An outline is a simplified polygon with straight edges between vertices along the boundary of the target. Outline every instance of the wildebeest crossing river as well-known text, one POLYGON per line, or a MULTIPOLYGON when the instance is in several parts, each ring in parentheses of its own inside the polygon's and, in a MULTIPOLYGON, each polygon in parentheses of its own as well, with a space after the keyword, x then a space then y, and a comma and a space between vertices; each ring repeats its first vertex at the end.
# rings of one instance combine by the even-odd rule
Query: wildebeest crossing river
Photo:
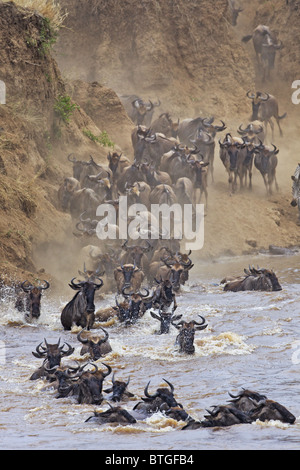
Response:
MULTIPOLYGON (((227 403, 230 398, 228 392, 236 394, 244 387, 261 393, 285 406, 297 418, 293 426, 276 421, 237 425, 224 428, 204 428, 182 431, 183 424, 158 412, 148 418, 126 426, 109 424, 99 425, 93 422, 85 422, 96 410, 107 410, 107 393, 101 406, 78 404, 74 397, 56 398, 56 391, 43 379, 30 382, 29 378, 42 361, 31 354, 44 339, 53 344, 60 338, 75 348, 72 355, 63 359, 69 363, 83 363, 88 359, 80 354, 82 344, 76 339, 79 328, 75 327, 70 331, 64 331, 60 322, 60 312, 68 298, 55 299, 50 289, 44 294, 40 318, 31 324, 16 310, 9 289, 2 289, 0 308, 1 347, 0 354, 1 393, 0 404, 1 415, 0 432, 1 449, 100 449, 113 450, 153 449, 169 450, 218 449, 299 449, 299 425, 300 409, 299 398, 300 324, 299 311, 300 255, 290 256, 259 256, 250 260, 251 264, 273 268, 282 286, 282 292, 223 292, 219 282, 224 276, 242 273, 249 263, 249 257, 219 260, 212 264, 197 262, 191 273, 189 282, 177 297, 178 306, 176 313, 182 313, 185 320, 197 319, 199 314, 206 318, 208 328, 195 333, 195 353, 190 356, 180 354, 174 343, 178 332, 172 325, 168 334, 158 335, 159 323, 147 312, 136 324, 126 328, 117 322, 105 324, 112 348, 111 353, 95 362, 103 369, 102 362, 111 366, 116 379, 129 380, 128 390, 135 396, 121 405, 130 411, 143 395, 146 384, 150 379, 149 392, 153 393, 157 387, 166 385, 164 378, 175 386, 174 395, 193 418, 201 420, 211 406, 227 403)), ((97 307, 114 305, 114 295, 107 295, 103 300, 96 300, 97 307)), ((112 377, 108 375, 103 388, 110 387, 112 377)))

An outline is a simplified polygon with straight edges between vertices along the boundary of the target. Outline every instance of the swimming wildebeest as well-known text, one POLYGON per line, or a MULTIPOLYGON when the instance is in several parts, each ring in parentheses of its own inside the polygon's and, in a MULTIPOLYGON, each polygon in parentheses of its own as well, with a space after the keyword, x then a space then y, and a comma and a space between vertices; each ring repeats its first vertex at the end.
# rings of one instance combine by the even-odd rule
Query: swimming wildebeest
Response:
POLYGON ((267 269, 250 267, 244 270, 245 276, 230 280, 224 279, 221 283, 225 284, 224 287, 224 291, 238 292, 239 291, 251 291, 255 290, 260 291, 278 291, 283 290, 274 271, 267 269))

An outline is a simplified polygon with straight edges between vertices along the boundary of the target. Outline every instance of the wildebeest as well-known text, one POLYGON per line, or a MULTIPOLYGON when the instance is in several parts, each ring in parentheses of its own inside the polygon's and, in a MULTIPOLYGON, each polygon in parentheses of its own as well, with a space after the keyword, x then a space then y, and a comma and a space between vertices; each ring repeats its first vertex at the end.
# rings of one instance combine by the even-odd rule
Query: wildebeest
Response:
POLYGON ((178 203, 183 207, 186 204, 194 205, 194 187, 192 182, 190 178, 186 177, 182 177, 177 179, 176 183, 173 187, 175 192, 178 203))
POLYGON ((59 204, 62 210, 66 211, 70 210, 70 202, 72 198, 74 192, 78 191, 81 187, 79 181, 76 179, 72 177, 66 177, 63 182, 60 186, 58 192, 58 198, 59 204))
POLYGON ((263 124, 260 120, 256 120, 249 122, 247 126, 243 128, 243 127, 244 126, 240 125, 237 131, 242 137, 242 138, 246 138, 251 142, 255 144, 259 144, 260 142, 264 142, 265 136, 265 134, 263 124))
POLYGON ((157 205, 166 204, 171 205, 176 203, 177 201, 176 195, 173 189, 170 185, 166 184, 158 184, 158 185, 154 187, 149 196, 150 204, 159 204, 157 205))
POLYGON ((119 97, 125 109, 127 114, 134 124, 141 125, 150 126, 155 108, 161 105, 159 100, 155 103, 149 100, 148 103, 141 98, 136 95, 122 95, 119 97))
POLYGON ((243 36, 242 41, 245 43, 252 39, 254 48, 256 55, 256 57, 258 64, 261 64, 262 55, 264 46, 272 45, 278 48, 283 46, 280 41, 279 44, 275 35, 268 26, 264 25, 258 25, 254 30, 252 34, 250 35, 243 36))
POLYGON ((198 130, 202 129, 209 133, 215 138, 216 133, 222 131, 226 129, 225 123, 221 120, 221 126, 213 125, 214 118, 206 118, 198 117, 193 119, 189 118, 183 120, 179 123, 178 130, 178 138, 181 143, 186 145, 190 145, 190 142, 196 138, 198 130))
POLYGON ((129 384, 130 380, 130 377, 128 378, 126 382, 125 382, 121 380, 115 380, 115 375, 114 373, 111 379, 112 383, 112 386, 108 388, 103 390, 106 393, 112 393, 112 394, 111 398, 109 398, 111 401, 118 402, 122 400, 134 397, 134 394, 128 391, 127 388, 129 384))
POLYGON ((194 343, 195 330, 204 330, 208 325, 204 322, 206 322, 205 318, 200 315, 199 316, 202 320, 200 324, 194 320, 188 322, 182 320, 178 323, 171 323, 180 331, 176 339, 176 343, 179 347, 179 352, 187 354, 194 354, 195 350, 194 343))
POLYGON ((114 271, 114 277, 117 287, 117 291, 120 295, 124 288, 128 288, 137 293, 140 289, 144 278, 144 272, 139 267, 134 264, 129 263, 127 264, 118 266, 114 271))
POLYGON ((209 414, 204 416, 204 419, 200 421, 191 421, 181 429, 183 430, 190 429, 197 429, 201 427, 225 427, 238 424, 249 424, 258 420, 263 421, 278 420, 284 423, 293 424, 296 419, 292 413, 279 403, 269 399, 266 396, 254 391, 244 389, 236 395, 229 393, 229 394, 232 399, 229 404, 225 405, 213 406, 211 410, 206 410, 209 414))
POLYGON ((68 161, 69 161, 74 164, 73 165, 73 178, 74 178, 79 181, 81 187, 85 186, 83 184, 85 179, 87 175, 94 175, 98 174, 101 169, 101 166, 97 164, 94 160, 92 156, 90 156, 90 160, 88 161, 80 161, 75 158, 77 157, 72 157, 72 154, 68 155, 68 161))
POLYGON ((240 186, 242 189, 243 183, 243 164, 245 157, 244 150, 245 144, 242 138, 236 137, 232 137, 231 134, 226 134, 226 135, 222 143, 219 139, 220 151, 220 158, 229 176, 228 181, 230 185, 231 192, 234 193, 237 188, 237 179, 239 176, 240 182, 240 186))
POLYGON ((171 259, 169 258, 161 258, 161 262, 154 262, 150 264, 149 268, 149 272, 152 276, 154 280, 156 279, 167 280, 167 279, 171 282, 174 293, 180 291, 180 286, 185 284, 187 277, 187 273, 194 265, 189 262, 187 263, 175 257, 171 259))
POLYGON ((15 304, 16 309, 21 312, 25 312, 26 318, 30 320, 33 318, 40 318, 41 309, 41 303, 42 291, 47 289, 51 286, 48 281, 44 280, 45 285, 35 286, 28 281, 27 280, 22 283, 20 287, 23 291, 18 292, 17 297, 15 304))
POLYGON ((200 160, 196 160, 190 159, 188 162, 192 169, 194 174, 193 182, 194 196, 194 204, 200 204, 203 193, 205 196, 205 205, 207 209, 208 203, 207 178, 207 167, 209 164, 209 162, 205 162, 200 160))
POLYGON ((62 357, 66 357, 71 355, 74 351, 74 348, 67 343, 65 343, 60 347, 60 338, 57 343, 53 344, 48 343, 46 339, 44 339, 45 347, 42 342, 36 347, 36 351, 32 352, 35 357, 44 359, 43 365, 36 371, 32 375, 29 380, 35 380, 47 375, 46 369, 51 369, 55 367, 60 365, 62 357))
POLYGON ((104 328, 100 327, 104 333, 104 337, 102 337, 98 334, 93 333, 89 332, 88 334, 83 336, 84 328, 77 334, 77 338, 83 345, 80 352, 81 355, 89 354, 93 360, 97 361, 101 357, 106 355, 112 351, 112 348, 109 341, 109 334, 104 328))
POLYGON ((173 122, 171 118, 169 113, 163 113, 154 121, 153 121, 150 127, 151 134, 160 133, 164 134, 167 137, 172 137, 176 138, 177 136, 178 127, 179 123, 179 119, 177 122, 173 122))
POLYGON ((147 384, 144 390, 145 397, 141 397, 143 401, 138 403, 134 406, 133 410, 143 415, 148 416, 158 411, 165 412, 169 410, 174 407, 176 408, 178 407, 182 408, 182 405, 177 402, 174 396, 174 386, 170 382, 165 379, 163 379, 169 386, 169 388, 163 387, 158 388, 154 394, 150 394, 148 390, 150 382, 150 380, 147 384))
POLYGON ((168 279, 164 279, 157 280, 155 277, 154 279, 157 284, 154 290, 152 297, 152 307, 156 309, 160 309, 165 310, 169 309, 172 305, 173 311, 177 309, 176 295, 174 291, 172 282, 168 279))
POLYGON ((282 49, 283 45, 281 41, 278 42, 276 38, 272 38, 268 34, 265 38, 265 42, 262 44, 261 59, 262 77, 262 81, 266 81, 266 80, 271 78, 271 71, 274 69, 276 53, 278 50, 282 49))
POLYGON ((163 310, 159 309, 158 313, 151 311, 150 312, 150 313, 152 317, 160 322, 160 327, 159 334, 168 334, 170 329, 170 326, 172 322, 180 320, 182 318, 182 314, 179 314, 175 315, 174 313, 174 309, 171 311, 166 311, 164 308, 163 310))
POLYGON ((127 326, 131 324, 130 320, 131 312, 131 306, 128 299, 123 299, 123 300, 119 302, 118 300, 118 296, 116 295, 115 297, 115 301, 116 305, 112 307, 116 312, 119 321, 127 326))
POLYGON ((172 180, 169 174, 170 173, 160 171, 154 168, 156 167, 148 162, 145 162, 141 164, 141 169, 144 174, 145 174, 146 180, 148 184, 152 189, 156 186, 160 184, 166 184, 170 185, 172 184, 172 180))
POLYGON ((134 424, 136 423, 136 419, 125 409, 119 406, 112 407, 108 402, 109 409, 105 411, 99 412, 95 410, 93 415, 87 418, 85 422, 91 422, 95 423, 100 424, 114 423, 123 425, 134 424))
POLYGON ((141 170, 139 163, 135 160, 130 166, 126 167, 120 176, 117 181, 117 187, 119 192, 123 193, 126 191, 126 187, 128 187, 132 185, 137 181, 142 182, 140 181, 145 181, 145 177, 141 170))
POLYGON ((143 161, 148 161, 152 163, 155 168, 159 168, 162 156, 166 153, 172 150, 174 146, 178 145, 179 143, 177 139, 172 137, 167 137, 161 133, 157 133, 151 134, 150 130, 147 131, 139 129, 133 131, 132 140, 137 142, 133 144, 134 150, 134 157, 137 162, 140 163, 143 161), (136 131, 137 138, 133 138, 136 131))
POLYGON ((109 152, 107 156, 108 162, 109 160, 109 164, 108 166, 112 173, 112 177, 113 181, 117 181, 120 176, 127 167, 131 165, 131 164, 130 160, 126 157, 122 155, 122 153, 113 152, 113 153, 109 152))
POLYGON ((274 138, 274 125, 272 119, 274 117, 277 123, 281 136, 283 135, 280 123, 281 120, 286 117, 287 113, 282 114, 284 115, 279 115, 279 109, 278 100, 271 94, 258 91, 257 90, 256 94, 249 91, 247 93, 247 97, 252 100, 252 115, 251 120, 254 121, 259 120, 265 124, 265 130, 267 134, 267 125, 269 124, 271 128, 272 132, 272 138, 274 138))
POLYGON ((127 198, 127 202, 128 206, 132 205, 133 204, 142 204, 146 207, 148 208, 149 206, 149 196, 151 192, 151 188, 149 184, 143 181, 139 181, 130 184, 126 183, 125 185, 125 189, 127 198))
POLYGON ((128 304, 128 308, 126 311, 127 315, 126 316, 126 324, 132 324, 136 323, 139 318, 143 315, 147 309, 147 303, 153 299, 151 297, 149 300, 149 290, 145 289, 146 293, 142 294, 140 291, 138 292, 131 291, 133 292, 126 293, 126 288, 123 288, 122 293, 123 297, 127 300, 128 304))
POLYGON ((71 330, 73 323, 84 328, 91 329, 95 319, 95 306, 94 301, 95 291, 100 289, 102 287, 103 283, 102 279, 96 278, 101 282, 98 284, 91 281, 81 281, 76 284, 74 284, 74 277, 70 282, 69 286, 74 290, 78 291, 73 298, 63 309, 61 315, 61 322, 65 330, 71 330))
POLYGON ((215 139, 211 134, 206 131, 202 129, 198 129, 195 138, 190 142, 194 144, 201 155, 203 162, 209 163, 209 167, 211 175, 212 182, 214 182, 214 163, 215 143, 215 139))
POLYGON ((83 188, 77 190, 72 193, 70 200, 70 212, 71 216, 74 220, 79 218, 81 214, 85 212, 92 217, 96 215, 96 210, 100 203, 104 201, 100 198, 94 190, 90 188, 83 188))
POLYGON ((300 225, 300 163, 298 163, 298 165, 294 173, 295 174, 290 177, 293 181, 292 188, 292 194, 293 200, 292 198, 291 205, 294 207, 298 206, 298 219, 297 224, 300 225))
POLYGON ((249 266, 249 269, 244 269, 245 276, 230 280, 223 279, 222 283, 226 285, 224 285, 224 291, 238 292, 241 291, 278 291, 283 290, 276 275, 273 270, 262 268, 255 268, 249 266))
POLYGON ((273 143, 272 146, 268 146, 261 144, 258 146, 256 146, 255 152, 254 163, 255 167, 259 170, 262 176, 265 186, 268 195, 271 195, 273 191, 273 184, 275 183, 276 190, 279 190, 278 185, 276 177, 276 170, 278 162, 277 154, 279 153, 279 150, 273 143))
POLYGON ((74 384, 75 392, 77 396, 77 400, 79 404, 94 404, 98 405, 103 401, 103 397, 102 392, 104 379, 112 372, 111 368, 108 364, 102 363, 108 370, 105 372, 101 371, 95 363, 85 363, 80 369, 73 377, 73 381, 77 381, 74 384), (91 371, 87 368, 92 365, 93 369, 91 371))
POLYGON ((229 18, 230 22, 232 26, 236 26, 237 24, 237 20, 239 15, 243 10, 236 2, 235 0, 228 0, 229 18))
POLYGON ((147 255, 152 249, 150 242, 146 239, 146 246, 138 245, 128 245, 128 239, 122 245, 122 250, 124 250, 123 256, 121 254, 120 260, 121 264, 133 264, 142 269, 144 273, 147 272, 148 268, 149 261, 147 255))

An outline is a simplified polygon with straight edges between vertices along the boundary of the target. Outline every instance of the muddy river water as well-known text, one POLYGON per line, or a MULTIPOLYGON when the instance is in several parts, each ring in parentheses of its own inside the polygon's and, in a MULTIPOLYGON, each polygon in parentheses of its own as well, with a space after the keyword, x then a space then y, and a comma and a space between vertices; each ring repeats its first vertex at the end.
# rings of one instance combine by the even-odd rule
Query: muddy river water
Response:
MULTIPOLYGON (((208 328, 195 334, 195 355, 183 357, 174 346, 177 330, 172 326, 169 335, 157 335, 158 323, 147 312, 137 325, 126 329, 116 323, 107 326, 113 351, 102 360, 111 366, 117 379, 126 379, 130 376, 129 389, 136 397, 123 405, 130 411, 143 394, 146 383, 151 380, 149 388, 150 393, 163 384, 164 377, 174 385, 176 398, 194 418, 201 419, 210 406, 226 403, 229 398, 228 392, 236 393, 243 387, 258 391, 288 408, 297 418, 294 426, 275 422, 245 424, 224 428, 208 428, 181 432, 183 425, 158 413, 143 421, 128 426, 100 425, 85 421, 96 409, 108 409, 106 401, 100 406, 78 404, 74 397, 55 399, 56 391, 51 388, 45 389, 45 380, 30 381, 29 377, 42 361, 31 354, 44 338, 49 342, 66 341, 75 347, 75 352, 62 363, 88 360, 80 355, 81 346, 76 337, 78 327, 64 333, 60 321, 60 310, 69 298, 54 298, 50 291, 45 291, 42 303, 42 314, 38 321, 30 324, 15 310, 9 290, 3 291, 0 303, 0 377, 1 383, 0 406, 0 449, 83 449, 129 450, 262 449, 298 449, 300 444, 300 412, 299 389, 300 351, 300 317, 299 313, 300 255, 290 256, 259 256, 250 260, 251 264, 274 269, 282 286, 282 291, 270 293, 258 292, 224 293, 218 282, 225 276, 239 274, 249 265, 249 258, 224 259, 210 264, 196 262, 191 274, 189 283, 178 297, 178 311, 186 319, 196 319, 199 313, 207 319, 208 328)), ((108 296, 97 302, 97 307, 114 304, 114 296, 108 296)), ((106 380, 105 386, 111 385, 110 376, 106 380)))

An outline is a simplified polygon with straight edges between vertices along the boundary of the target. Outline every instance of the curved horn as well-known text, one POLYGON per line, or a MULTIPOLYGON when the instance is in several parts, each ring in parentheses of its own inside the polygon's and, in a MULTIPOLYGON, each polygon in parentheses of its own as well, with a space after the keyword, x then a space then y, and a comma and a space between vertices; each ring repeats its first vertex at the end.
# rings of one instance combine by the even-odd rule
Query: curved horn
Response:
POLYGON ((265 93, 259 92, 258 91, 257 96, 260 101, 268 101, 270 97, 270 95, 268 93, 264 92, 265 93))
POLYGON ((143 288, 146 292, 146 294, 142 294, 140 291, 139 294, 141 297, 148 297, 150 292, 149 289, 145 288, 143 288))
POLYGON ((26 292, 30 292, 34 287, 28 280, 26 280, 21 284, 21 288, 26 292), (25 283, 28 283, 27 287, 26 285, 25 287, 25 283))
POLYGON ((45 280, 43 281, 45 284, 45 286, 40 286, 39 289, 44 290, 48 289, 50 286, 49 282, 45 280))
POLYGON ((73 347, 68 343, 66 342, 59 348, 60 352, 64 355, 62 356, 67 356, 71 355, 74 351, 74 347, 73 347), (63 350, 64 346, 65 345, 67 346, 67 350, 65 351, 63 350))
POLYGON ((75 157, 72 159, 69 158, 74 154, 72 153, 70 153, 67 158, 69 162, 70 161, 72 163, 76 163, 77 161, 76 157, 75 157))
POLYGON ((80 289, 81 288, 81 284, 83 283, 80 282, 77 284, 74 283, 74 279, 76 279, 76 277, 75 277, 73 278, 72 278, 69 285, 74 288, 76 289, 80 289))
POLYGON ((82 333, 82 332, 86 330, 86 328, 83 328, 77 335, 77 337, 78 341, 79 341, 84 344, 88 343, 88 339, 87 338, 83 338, 81 337, 82 333))
POLYGON ((127 286, 126 286, 122 288, 122 295, 126 298, 130 297, 133 293, 134 295, 134 291, 128 292, 130 293, 125 293, 125 290, 129 287, 127 286))
POLYGON ((93 283, 96 289, 98 289, 102 287, 104 282, 103 281, 101 278, 97 277, 96 279, 100 281, 100 284, 93 283))
POLYGON ((99 341, 99 344, 101 344, 105 342, 109 339, 109 335, 107 331, 103 328, 100 325, 100 329, 104 332, 105 336, 104 338, 99 341))
POLYGON ((108 370, 105 374, 103 371, 103 376, 106 377, 112 372, 112 368, 108 365, 104 363, 102 363, 108 370))
POLYGON ((36 348, 36 352, 32 352, 33 355, 38 358, 45 357, 45 356, 47 353, 46 348, 43 348, 42 345, 42 341, 36 348))
POLYGON ((148 391, 149 383, 150 385, 150 379, 146 386, 144 390, 144 395, 148 398, 149 398, 153 399, 157 397, 157 393, 153 394, 155 395, 150 395, 148 391))
POLYGON ((169 386, 171 390, 172 394, 174 391, 174 386, 168 381, 169 380, 163 379, 169 386))
POLYGON ((199 323, 195 321, 193 322, 197 325, 203 325, 206 321, 204 317, 203 317, 199 314, 197 315, 201 318, 202 322, 200 323, 199 323))
POLYGON ((248 92, 247 90, 246 96, 250 99, 254 99, 255 98, 255 94, 253 93, 250 94, 250 89, 248 92))

